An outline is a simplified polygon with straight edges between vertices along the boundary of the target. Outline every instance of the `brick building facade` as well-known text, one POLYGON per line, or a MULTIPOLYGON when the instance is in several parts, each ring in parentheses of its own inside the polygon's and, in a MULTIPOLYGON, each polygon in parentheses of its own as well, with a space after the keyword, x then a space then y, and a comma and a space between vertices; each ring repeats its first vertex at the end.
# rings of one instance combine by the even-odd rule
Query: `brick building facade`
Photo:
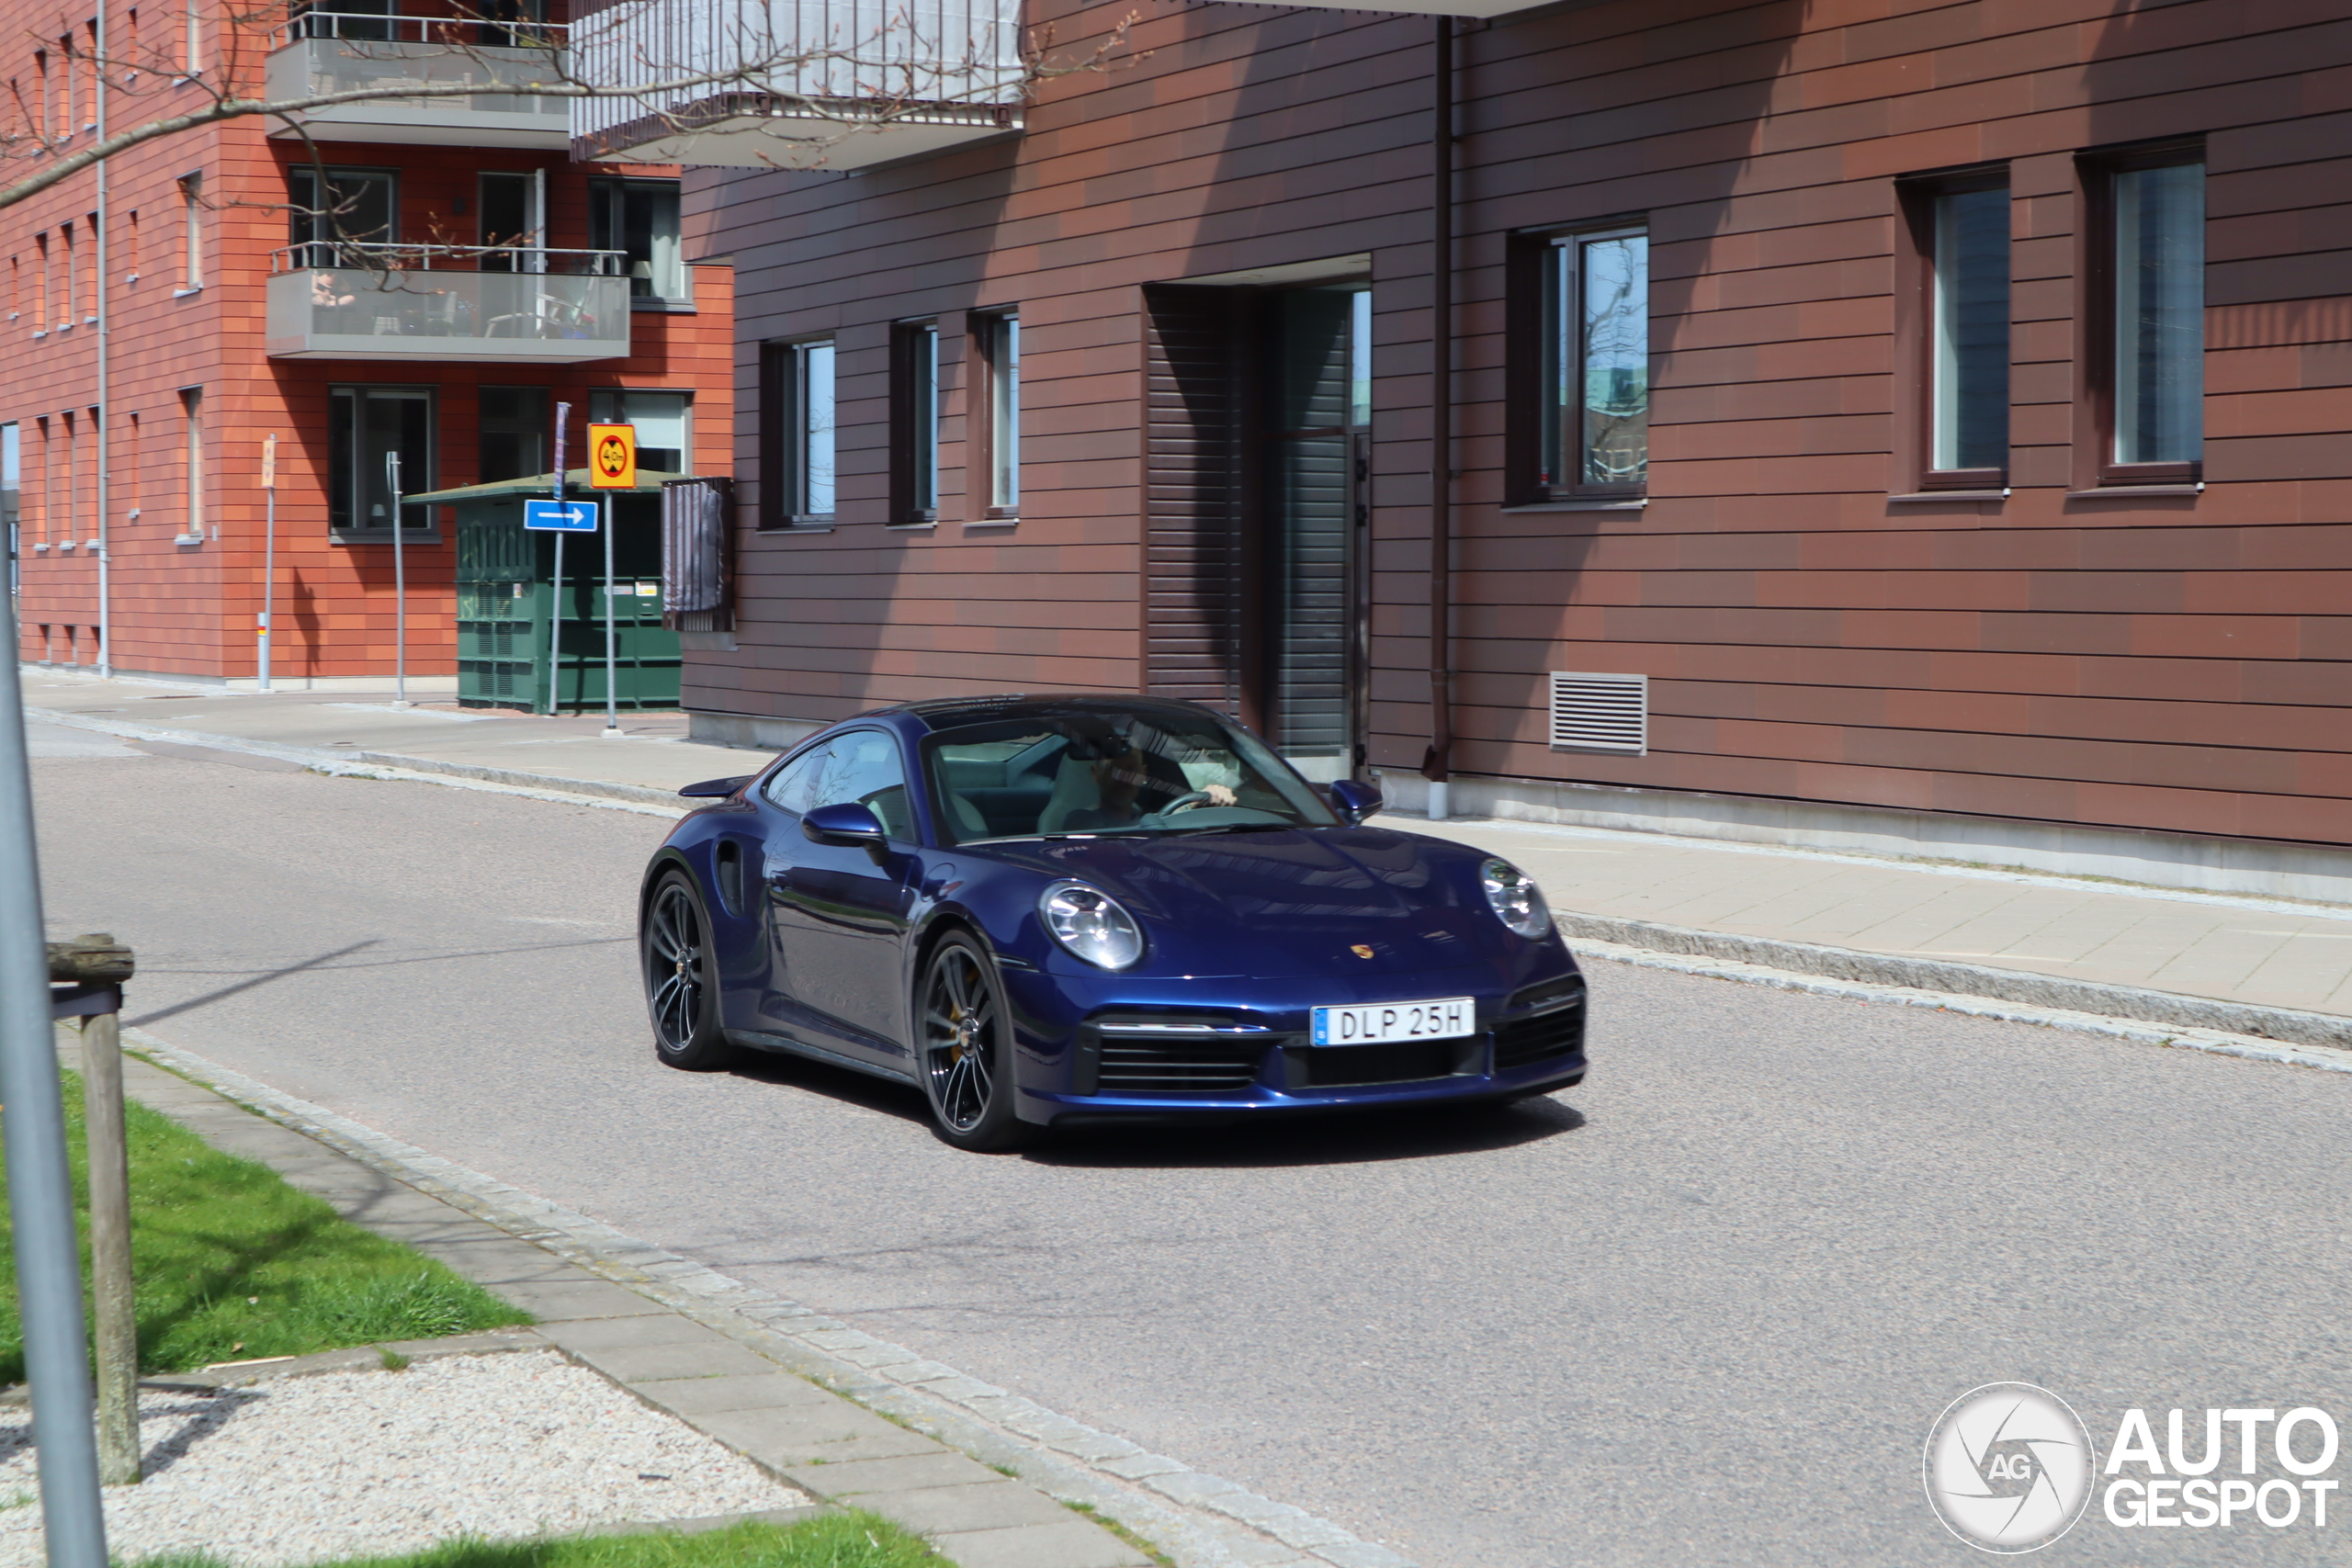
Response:
MULTIPOLYGON (((274 683, 383 683, 393 671, 394 581, 379 448, 401 446, 406 494, 547 469, 553 403, 571 402, 574 423, 636 412, 692 471, 725 473, 731 455, 731 278, 724 266, 685 266, 677 250, 673 168, 598 169, 571 163, 565 105, 550 99, 449 96, 352 106, 307 117, 311 146, 272 118, 232 119, 133 147, 107 166, 106 412, 100 412, 97 174, 85 171, 0 212, 11 369, 0 384, 0 426, 14 443, 21 654, 52 665, 97 666, 102 624, 113 671, 243 684, 255 677, 266 505, 260 477, 265 437, 277 435, 274 683)), ((359 1, 338 10, 298 6, 271 19, 194 0, 194 9, 107 7, 107 130, 116 131, 205 104, 208 85, 232 81, 280 98, 403 70, 426 85, 436 73, 522 68, 535 39, 561 40, 560 22, 532 34, 433 20, 452 7, 359 1)), ((96 141, 95 9, 11 0, 2 6, 17 150, 40 136, 63 158, 96 141)), ((407 671, 429 691, 453 686, 456 651, 451 540, 445 509, 419 508, 409 515, 407 671)), ((40 156, 9 160, 8 180, 38 172, 40 156)))

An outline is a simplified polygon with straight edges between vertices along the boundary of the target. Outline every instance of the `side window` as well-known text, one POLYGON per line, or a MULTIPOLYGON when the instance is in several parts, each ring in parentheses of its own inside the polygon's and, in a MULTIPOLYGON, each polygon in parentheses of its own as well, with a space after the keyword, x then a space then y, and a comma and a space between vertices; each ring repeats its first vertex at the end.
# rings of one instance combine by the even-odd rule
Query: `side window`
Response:
POLYGON ((817 784, 832 753, 831 745, 817 747, 800 756, 770 779, 763 790, 769 803, 780 809, 796 814, 803 814, 819 802, 814 798, 817 784))
POLYGON ((835 739, 831 748, 836 764, 826 772, 810 805, 817 806, 855 802, 872 809, 891 839, 909 841, 913 837, 905 777, 896 740, 886 733, 862 730, 835 739))

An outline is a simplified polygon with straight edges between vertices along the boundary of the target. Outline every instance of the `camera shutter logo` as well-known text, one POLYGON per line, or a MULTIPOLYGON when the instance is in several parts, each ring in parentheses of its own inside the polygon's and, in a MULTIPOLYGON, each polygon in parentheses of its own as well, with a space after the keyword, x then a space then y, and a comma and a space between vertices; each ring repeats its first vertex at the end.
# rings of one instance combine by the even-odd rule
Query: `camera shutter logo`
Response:
POLYGON ((1924 1479, 1928 1498, 1939 1518, 1959 1538, 1986 1551, 2011 1554, 2035 1551, 2059 1539, 2081 1517, 2090 1495, 2094 1457, 2088 1433, 2071 1407, 2051 1392, 2027 1383, 2001 1382, 1974 1389, 1948 1406, 1930 1432, 1924 1457, 1924 1479))

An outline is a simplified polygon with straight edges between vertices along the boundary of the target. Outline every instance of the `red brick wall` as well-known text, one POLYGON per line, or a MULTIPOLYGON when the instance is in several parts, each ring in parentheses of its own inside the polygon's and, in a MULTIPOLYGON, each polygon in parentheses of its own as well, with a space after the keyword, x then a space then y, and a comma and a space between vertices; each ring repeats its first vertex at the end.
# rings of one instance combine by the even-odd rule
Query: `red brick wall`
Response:
MULTIPOLYGON (((731 276, 724 265, 695 268, 694 314, 636 314, 632 358, 569 366, 271 360, 263 353, 269 254, 288 242, 286 164, 302 159, 299 142, 269 139, 267 123, 246 118, 149 143, 113 160, 112 406, 110 565, 115 667, 198 677, 247 678, 254 674, 266 502, 257 475, 265 434, 279 434, 275 677, 387 677, 392 668, 394 610, 390 546, 340 544, 328 536, 324 491, 329 383, 431 385, 438 390, 438 486, 476 480, 478 385, 538 384, 574 404, 575 431, 594 388, 692 390, 697 465, 704 473, 726 473, 731 461, 731 276), (175 542, 186 521, 179 389, 204 389, 208 537, 200 546, 175 542), (200 171, 205 181, 205 287, 178 299, 179 177, 200 171), (130 212, 139 212, 137 257, 132 254, 130 212)), ((0 380, 0 421, 19 421, 25 432, 22 645, 28 657, 43 658, 42 626, 51 626, 49 655, 63 661, 70 626, 75 661, 94 664, 97 566, 87 550, 34 552, 62 521, 63 493, 41 489, 37 419, 96 402, 95 326, 34 337, 28 306, 18 320, 2 322, 11 371, 0 380)), ((470 205, 479 171, 548 169, 552 247, 587 246, 587 179, 605 170, 570 164, 565 153, 322 141, 328 163, 400 169, 402 239, 472 241, 480 222, 470 205)), ((410 673, 454 674, 453 544, 444 539, 407 549, 410 673)), ((0 256, 32 265, 32 236, 94 208, 92 173, 0 211, 0 256)), ((27 70, 40 8, 25 0, 0 0, 0 75, 27 70)), ((160 86, 150 73, 147 92, 115 97, 113 130, 201 102, 198 89, 160 86)), ((85 438, 77 536, 94 538, 94 445, 85 438)))

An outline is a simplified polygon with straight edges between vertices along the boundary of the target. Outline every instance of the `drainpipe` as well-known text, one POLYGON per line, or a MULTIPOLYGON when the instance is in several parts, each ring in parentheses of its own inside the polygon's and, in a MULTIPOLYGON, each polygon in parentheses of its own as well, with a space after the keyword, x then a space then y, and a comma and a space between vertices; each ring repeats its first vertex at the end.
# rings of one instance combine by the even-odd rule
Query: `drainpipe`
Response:
MULTIPOLYGON (((95 170, 96 292, 94 303, 97 318, 96 397, 97 408, 96 498, 97 526, 98 671, 102 678, 111 677, 113 643, 110 610, 110 516, 109 451, 112 423, 109 396, 110 300, 110 231, 107 162, 100 161, 95 170)), ((94 33, 96 95, 94 120, 96 141, 102 145, 107 134, 107 23, 103 0, 96 8, 94 33)))
POLYGON ((1453 18, 1442 16, 1435 26, 1431 214, 1433 243, 1431 291, 1431 418, 1430 611, 1430 740, 1421 771, 1428 782, 1428 819, 1445 820, 1449 810, 1450 750, 1453 739, 1451 641, 1452 327, 1453 49, 1453 18))

